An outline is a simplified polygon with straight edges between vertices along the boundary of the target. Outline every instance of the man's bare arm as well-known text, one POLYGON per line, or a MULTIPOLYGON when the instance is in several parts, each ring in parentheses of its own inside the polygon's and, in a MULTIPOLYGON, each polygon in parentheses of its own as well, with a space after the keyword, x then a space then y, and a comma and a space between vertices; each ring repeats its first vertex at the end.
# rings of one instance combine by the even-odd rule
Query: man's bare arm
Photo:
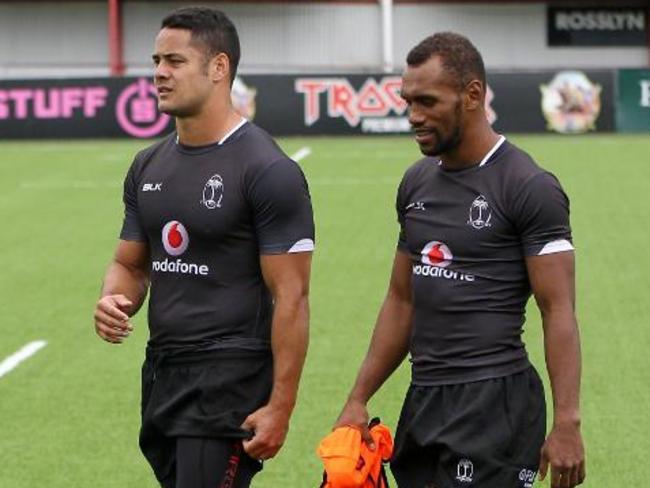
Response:
POLYGON ((254 432, 253 439, 244 442, 244 448, 251 457, 258 459, 269 459, 276 455, 284 442, 288 430, 289 420, 296 402, 299 383, 307 351, 308 340, 309 304, 308 298, 311 261, 311 253, 294 253, 278 255, 262 255, 261 266, 264 279, 272 294, 274 301, 274 310, 272 324, 272 344, 274 371, 272 392, 268 404, 247 417, 242 427, 254 432))
POLYGON ((378 316, 369 348, 343 410, 334 426, 352 425, 361 429, 364 440, 371 445, 372 440, 367 429, 368 417, 366 403, 401 363, 407 355, 411 330, 412 306, 411 275, 411 258, 405 253, 397 251, 394 260, 388 291, 378 316))
POLYGON ((540 469, 541 479, 545 478, 549 464, 551 468, 551 488, 571 488, 581 483, 585 477, 585 459, 583 443, 580 431, 581 421, 579 403, 581 366, 581 359, 579 333, 575 313, 575 268, 573 252, 563 252, 548 255, 528 257, 526 263, 533 292, 542 316, 544 331, 544 340, 547 369, 551 383, 553 399, 553 426, 542 449, 540 469))
POLYGON ((101 296, 96 305, 94 315, 96 332, 102 339, 112 343, 120 343, 130 334, 132 327, 129 320, 141 307, 147 292, 149 280, 149 251, 146 243, 120 240, 117 247, 114 257, 107 270, 102 287, 101 296))

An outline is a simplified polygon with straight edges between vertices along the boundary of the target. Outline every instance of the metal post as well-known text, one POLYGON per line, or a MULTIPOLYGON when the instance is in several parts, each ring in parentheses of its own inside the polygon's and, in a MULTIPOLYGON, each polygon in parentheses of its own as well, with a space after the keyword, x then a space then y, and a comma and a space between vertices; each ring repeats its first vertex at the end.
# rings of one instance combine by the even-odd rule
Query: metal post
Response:
POLYGON ((122 21, 120 0, 108 0, 108 22, 109 60, 110 76, 123 76, 125 69, 123 60, 122 39, 122 21))
POLYGON ((649 67, 650 69, 650 7, 647 7, 646 12, 646 20, 645 24, 646 32, 646 37, 647 57, 647 67, 649 67))
POLYGON ((382 29, 383 63, 383 71, 386 73, 392 73, 394 69, 393 40, 393 0, 380 0, 382 15, 382 29))

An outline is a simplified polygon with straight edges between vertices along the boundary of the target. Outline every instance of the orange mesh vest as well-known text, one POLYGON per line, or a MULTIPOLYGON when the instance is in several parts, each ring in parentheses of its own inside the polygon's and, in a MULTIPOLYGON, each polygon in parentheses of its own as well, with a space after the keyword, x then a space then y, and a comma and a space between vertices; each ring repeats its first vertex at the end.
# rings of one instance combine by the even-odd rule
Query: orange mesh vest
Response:
POLYGON ((374 452, 362 441, 360 430, 347 426, 337 428, 322 440, 318 447, 317 452, 323 463, 325 471, 321 488, 388 488, 384 465, 391 457, 393 448, 393 443, 390 430, 377 419, 373 419, 370 424, 370 432, 375 444, 374 452))

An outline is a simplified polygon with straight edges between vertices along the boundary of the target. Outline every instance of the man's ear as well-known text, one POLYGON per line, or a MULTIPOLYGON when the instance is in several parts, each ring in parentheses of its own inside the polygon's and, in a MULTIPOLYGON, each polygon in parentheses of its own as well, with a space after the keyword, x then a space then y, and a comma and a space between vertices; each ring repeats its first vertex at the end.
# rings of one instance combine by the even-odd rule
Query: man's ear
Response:
POLYGON ((210 75, 212 83, 217 83, 225 79, 229 80, 230 76, 230 62, 228 56, 224 53, 220 53, 214 56, 210 62, 210 75))
POLYGON ((480 80, 474 79, 466 85, 464 91, 463 96, 465 108, 470 111, 474 111, 483 106, 483 102, 485 94, 485 86, 480 80))

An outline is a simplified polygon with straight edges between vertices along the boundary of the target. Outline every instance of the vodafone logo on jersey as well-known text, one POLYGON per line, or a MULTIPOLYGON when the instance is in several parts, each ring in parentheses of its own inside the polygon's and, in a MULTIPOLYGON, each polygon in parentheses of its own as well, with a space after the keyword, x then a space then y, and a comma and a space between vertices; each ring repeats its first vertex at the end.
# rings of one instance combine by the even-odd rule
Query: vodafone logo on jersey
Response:
POLYGON ((454 256, 450 249, 445 243, 438 241, 430 241, 422 248, 420 260, 422 264, 414 265, 412 271, 415 276, 418 276, 456 281, 461 281, 472 282, 476 279, 474 275, 449 269, 445 269, 453 262, 454 256))
POLYGON ((183 224, 177 221, 170 221, 163 227, 162 234, 162 242, 165 250, 169 255, 178 256, 185 252, 189 244, 189 236, 186 229, 183 224))
POLYGON ((421 252, 421 262, 426 265, 435 266, 443 268, 448 266, 453 261, 453 254, 447 245, 439 241, 431 241, 425 245, 421 252))
MULTIPOLYGON (((162 241, 165 251, 172 256, 180 256, 187 250, 189 243, 189 235, 184 225, 181 222, 173 220, 165 224, 162 230, 162 241)), ((157 272, 164 273, 170 273, 186 275, 208 276, 209 272, 209 266, 202 264, 184 262, 181 258, 173 259, 166 258, 162 261, 156 260, 152 262, 152 269, 157 272)))

